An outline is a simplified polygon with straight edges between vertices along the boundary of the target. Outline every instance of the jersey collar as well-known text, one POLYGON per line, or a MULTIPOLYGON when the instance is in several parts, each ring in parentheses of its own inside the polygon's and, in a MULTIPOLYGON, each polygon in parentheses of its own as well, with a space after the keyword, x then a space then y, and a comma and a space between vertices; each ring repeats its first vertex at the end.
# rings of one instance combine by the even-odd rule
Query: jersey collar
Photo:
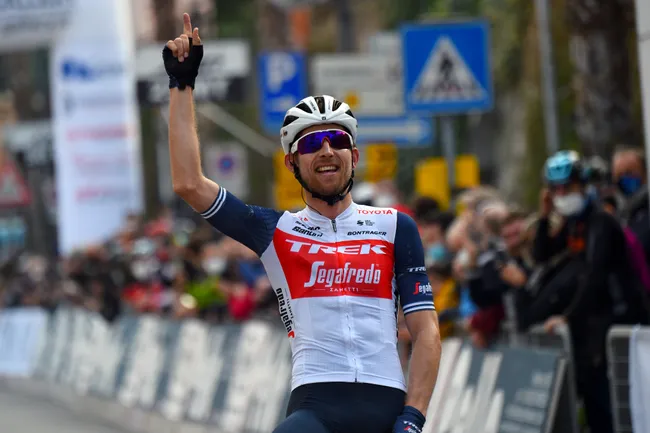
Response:
MULTIPOLYGON (((303 211, 303 213, 306 217, 315 222, 328 222, 332 220, 322 215, 311 208, 307 206, 303 211)), ((356 212, 358 206, 355 202, 351 202, 351 204, 340 214, 336 217, 335 221, 341 221, 352 217, 356 212)))

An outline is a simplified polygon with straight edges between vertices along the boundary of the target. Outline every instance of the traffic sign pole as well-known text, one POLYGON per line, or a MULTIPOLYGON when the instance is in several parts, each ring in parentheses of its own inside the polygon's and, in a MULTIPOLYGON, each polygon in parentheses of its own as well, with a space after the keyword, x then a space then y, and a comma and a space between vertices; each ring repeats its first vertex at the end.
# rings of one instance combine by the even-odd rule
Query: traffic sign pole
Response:
POLYGON ((455 183, 455 168, 456 148, 456 144, 454 130, 454 117, 450 116, 440 116, 441 130, 441 139, 443 147, 443 152, 447 165, 447 174, 450 192, 452 196, 455 183))
POLYGON ((553 58, 551 33, 549 19, 548 0, 536 0, 535 2, 539 35, 539 41, 541 57, 544 119, 545 123, 547 150, 549 155, 559 151, 559 130, 557 118, 557 100, 555 90, 555 84, 554 75, 555 71, 553 58))

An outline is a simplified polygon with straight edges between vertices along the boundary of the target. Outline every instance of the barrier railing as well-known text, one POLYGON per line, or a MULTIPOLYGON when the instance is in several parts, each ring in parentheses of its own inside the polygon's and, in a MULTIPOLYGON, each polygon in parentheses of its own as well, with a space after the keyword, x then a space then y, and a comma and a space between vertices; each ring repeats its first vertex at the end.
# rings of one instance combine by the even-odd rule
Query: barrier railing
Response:
POLYGON ((633 327, 614 327, 609 331, 607 339, 607 354, 609 365, 609 374, 610 390, 615 431, 618 433, 633 433, 630 409, 629 370, 629 342, 633 327))
MULTIPOLYGON (((0 376, 29 378, 4 381, 17 390, 47 393, 77 409, 92 413, 129 430, 147 433, 216 433, 238 431, 249 433, 268 432, 283 418, 289 394, 291 368, 290 351, 286 336, 279 326, 260 321, 214 327, 192 320, 174 322, 151 316, 125 317, 110 326, 100 316, 85 311, 62 308, 50 317, 43 311, 31 313, 35 318, 29 319, 19 309, 10 314, 0 310, 0 376), (22 335, 20 328, 30 321, 33 332, 22 335)), ((492 433, 514 431, 537 433, 557 433, 571 431, 571 421, 565 413, 569 366, 566 354, 556 349, 499 346, 488 351, 478 350, 460 338, 445 340, 437 386, 431 401, 424 433, 492 433)))
POLYGON ((566 376, 562 387, 557 394, 557 412, 555 418, 558 430, 556 431, 564 431, 579 432, 577 412, 578 404, 573 357, 573 352, 569 328, 565 325, 557 326, 552 334, 544 331, 543 326, 539 325, 530 328, 526 334, 520 335, 517 339, 518 343, 531 347, 556 350, 563 354, 566 361, 566 376))

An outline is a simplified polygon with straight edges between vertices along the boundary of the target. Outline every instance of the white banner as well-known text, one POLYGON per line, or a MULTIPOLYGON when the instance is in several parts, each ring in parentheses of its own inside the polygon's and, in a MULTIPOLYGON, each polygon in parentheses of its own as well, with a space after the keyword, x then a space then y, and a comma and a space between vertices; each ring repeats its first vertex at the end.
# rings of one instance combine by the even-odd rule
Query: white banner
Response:
POLYGON ((37 356, 47 328, 47 313, 38 308, 21 308, 0 310, 0 375, 15 376, 28 376, 32 374, 36 365, 37 356))
POLYGON ((355 115, 362 116, 403 115, 404 109, 403 92, 401 78, 401 67, 398 59, 392 59, 386 56, 354 53, 356 54, 328 54, 316 56, 311 63, 311 74, 314 94, 325 94, 333 96, 348 103, 355 115))
POLYGON ((139 121, 135 90, 134 44, 131 11, 127 0, 95 0, 81 3, 66 34, 59 40, 53 50, 50 75, 55 145, 59 225, 59 246, 61 254, 67 254, 75 249, 106 240, 120 228, 127 213, 140 211, 143 207, 141 169, 139 121))
POLYGON ((30 50, 39 47, 49 46, 65 29, 69 23, 69 17, 72 16, 72 12, 79 0, 0 0, 0 53, 30 50))
POLYGON ((629 360, 630 407, 632 424, 634 432, 650 432, 650 332, 646 329, 637 326, 633 331, 630 339, 629 360))

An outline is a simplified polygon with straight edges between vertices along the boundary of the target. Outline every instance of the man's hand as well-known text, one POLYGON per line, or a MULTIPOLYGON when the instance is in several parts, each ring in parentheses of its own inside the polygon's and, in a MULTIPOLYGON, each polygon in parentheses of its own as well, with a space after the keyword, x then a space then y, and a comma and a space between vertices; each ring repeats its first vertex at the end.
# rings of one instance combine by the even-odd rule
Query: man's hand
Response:
POLYGON ((423 414, 415 408, 406 405, 401 415, 397 419, 393 428, 393 433, 421 433, 425 422, 425 418, 423 414))
POLYGON ((527 281, 527 277, 524 271, 516 264, 511 262, 505 265, 501 270, 501 279, 513 287, 523 287, 527 281))
POLYGON ((539 210, 541 217, 548 217, 553 210, 554 207, 551 193, 548 188, 545 188, 540 191, 540 210, 539 210))
POLYGON ((163 59, 165 68, 170 80, 169 87, 184 90, 187 85, 193 89, 203 55, 203 48, 198 28, 192 29, 190 17, 186 12, 183 16, 184 29, 182 34, 174 40, 169 40, 163 50, 163 59))
POLYGON ((543 326, 545 331, 548 333, 552 333, 558 328, 564 325, 567 323, 565 317, 561 316, 552 316, 546 320, 543 326))

